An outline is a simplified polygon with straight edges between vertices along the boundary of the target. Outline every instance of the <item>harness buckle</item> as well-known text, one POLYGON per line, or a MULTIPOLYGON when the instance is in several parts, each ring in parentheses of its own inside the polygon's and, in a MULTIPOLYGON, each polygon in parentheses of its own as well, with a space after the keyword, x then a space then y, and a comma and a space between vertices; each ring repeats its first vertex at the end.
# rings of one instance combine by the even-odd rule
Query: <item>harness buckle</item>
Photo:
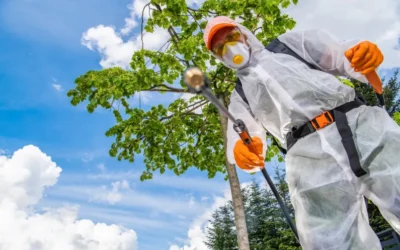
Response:
POLYGON ((334 118, 333 117, 329 111, 326 111, 312 119, 311 122, 311 124, 315 130, 319 130, 333 123, 334 122, 334 118))

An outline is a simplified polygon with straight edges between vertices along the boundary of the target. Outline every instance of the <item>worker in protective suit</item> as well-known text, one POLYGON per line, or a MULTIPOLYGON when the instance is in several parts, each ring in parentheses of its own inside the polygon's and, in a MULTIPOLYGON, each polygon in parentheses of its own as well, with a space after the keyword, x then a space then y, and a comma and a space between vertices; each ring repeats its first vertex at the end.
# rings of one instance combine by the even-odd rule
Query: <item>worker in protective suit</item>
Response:
POLYGON ((296 222, 301 245, 305 249, 319 250, 324 249, 381 249, 380 241, 370 226, 363 196, 367 197, 377 205, 384 217, 396 231, 400 234, 400 155, 397 151, 400 145, 400 128, 381 107, 367 106, 357 100, 354 89, 342 83, 335 76, 351 77, 367 84, 365 75, 376 69, 383 60, 383 55, 373 43, 366 41, 339 42, 326 32, 322 30, 291 31, 279 36, 278 40, 283 43, 316 69, 311 69, 295 57, 268 51, 249 29, 227 17, 216 17, 208 22, 204 32, 204 40, 209 51, 227 67, 234 70, 241 83, 247 102, 234 90, 230 98, 229 110, 235 117, 245 122, 257 148, 257 152, 252 152, 242 141, 234 130, 231 121, 228 126, 228 158, 231 163, 248 172, 258 171, 263 167, 266 148, 266 130, 277 139, 286 150, 286 177, 295 214, 296 222))

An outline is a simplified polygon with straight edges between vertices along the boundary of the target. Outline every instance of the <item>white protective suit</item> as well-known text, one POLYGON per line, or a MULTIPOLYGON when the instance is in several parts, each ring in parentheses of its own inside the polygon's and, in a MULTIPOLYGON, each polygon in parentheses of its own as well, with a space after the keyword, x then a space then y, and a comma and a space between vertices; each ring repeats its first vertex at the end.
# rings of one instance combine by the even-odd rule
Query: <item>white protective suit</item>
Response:
MULTIPOLYGON (((363 195, 373 201, 379 208, 384 217, 396 231, 400 234, 400 156, 397 152, 400 145, 400 128, 382 108, 363 105, 346 113, 348 121, 352 131, 362 167, 369 173, 359 178, 352 172, 335 123, 330 125, 299 140, 286 154, 286 177, 289 187, 291 200, 295 210, 296 223, 302 247, 307 250, 335 249, 339 250, 352 249, 382 249, 379 240, 369 224, 363 195)), ((241 80, 244 92, 249 102, 249 107, 236 92, 232 93, 229 110, 235 118, 244 120, 252 136, 259 136, 263 141, 265 150, 266 129, 286 147, 285 137, 292 127, 303 124, 325 111, 355 99, 355 91, 338 80, 335 76, 349 76, 367 84, 366 78, 359 73, 354 72, 344 54, 346 50, 361 41, 339 42, 323 30, 290 31, 280 36, 279 40, 284 43, 308 62, 318 67, 322 71, 310 69, 307 65, 291 56, 283 54, 275 54, 268 51, 246 27, 237 24, 241 31, 247 35, 251 53, 249 65, 236 71, 237 77, 241 80)), ((228 126, 228 159, 234 165, 233 149, 239 137, 233 129, 231 121, 228 126)))

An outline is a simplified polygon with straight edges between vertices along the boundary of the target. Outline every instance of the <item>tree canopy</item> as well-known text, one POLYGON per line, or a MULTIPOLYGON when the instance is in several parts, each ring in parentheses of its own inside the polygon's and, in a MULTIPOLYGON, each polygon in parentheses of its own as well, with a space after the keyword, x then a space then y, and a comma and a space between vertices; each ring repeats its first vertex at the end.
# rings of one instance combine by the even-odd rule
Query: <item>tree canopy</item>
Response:
MULTIPOLYGON (((206 49, 203 40, 203 31, 209 18, 218 15, 225 15, 239 20, 243 25, 256 32, 258 39, 266 44, 279 35, 294 27, 295 21, 287 15, 282 14, 281 9, 287 7, 292 3, 297 3, 297 0, 275 0, 267 1, 245 0, 206 0, 199 9, 190 8, 184 0, 153 0, 142 9, 152 13, 146 22, 141 24, 141 32, 154 32, 158 27, 168 31, 170 38, 163 47, 156 51, 142 49, 133 53, 129 71, 116 67, 99 70, 90 70, 75 80, 76 87, 68 92, 71 102, 75 106, 87 101, 87 110, 91 113, 99 107, 113 111, 116 124, 106 131, 106 136, 116 138, 109 150, 110 155, 120 160, 134 161, 137 154, 143 154, 146 168, 141 176, 142 180, 151 179, 154 172, 164 173, 167 169, 181 176, 189 167, 195 167, 202 171, 207 171, 209 178, 214 177, 217 172, 226 173, 224 151, 218 110, 201 96, 193 96, 189 101, 179 98, 167 106, 157 105, 146 111, 132 106, 130 100, 135 93, 150 91, 180 93, 189 93, 182 79, 182 74, 189 66, 197 66, 203 70, 211 80, 211 90, 227 105, 236 78, 234 72, 216 61, 206 49), (201 107, 202 113, 197 112, 201 107)), ((278 152, 276 150, 269 153, 269 160, 278 152)))

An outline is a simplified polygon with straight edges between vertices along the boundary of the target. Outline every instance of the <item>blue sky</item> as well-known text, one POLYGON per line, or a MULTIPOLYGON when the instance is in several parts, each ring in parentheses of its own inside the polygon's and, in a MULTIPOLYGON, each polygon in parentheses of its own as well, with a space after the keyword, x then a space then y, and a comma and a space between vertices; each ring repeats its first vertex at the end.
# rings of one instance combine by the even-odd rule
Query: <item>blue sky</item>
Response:
MULTIPOLYGON (((219 174, 214 180, 209 180, 206 173, 191 169, 183 176, 177 177, 168 172, 162 176, 155 176, 154 180, 140 182, 139 177, 143 169, 142 158, 138 156, 135 163, 120 162, 108 156, 108 149, 114 138, 106 138, 104 132, 114 124, 113 115, 107 112, 88 113, 83 105, 72 107, 65 93, 73 87, 75 78, 91 69, 101 69, 99 63, 101 56, 81 45, 82 34, 91 27, 101 24, 124 27, 124 18, 130 16, 130 11, 126 6, 132 1, 124 0, 88 0, 84 1, 70 0, 2 0, 0 4, 0 84, 2 92, 0 96, 0 148, 10 153, 28 144, 36 145, 63 169, 57 184, 48 190, 44 199, 38 204, 37 208, 58 207, 64 204, 76 204, 80 205, 79 216, 98 222, 121 224, 131 228, 138 234, 139 250, 168 249, 171 244, 183 244, 191 224, 196 217, 204 213, 213 203, 213 196, 223 196, 223 190, 228 185, 219 174), (108 203, 102 195, 111 192, 111 183, 124 181, 129 182, 129 189, 118 188, 122 198, 114 204, 108 203)), ((238 170, 241 182, 248 182, 251 177, 238 170)), ((172 100, 172 96, 161 95, 158 102, 167 103, 172 100)))
MULTIPOLYGON (((227 185, 220 174, 213 180, 208 180, 205 172, 191 170, 185 175, 178 178, 167 172, 164 176, 156 176, 154 181, 140 182, 139 176, 144 167, 139 156, 135 163, 120 162, 108 156, 108 149, 114 138, 106 138, 104 132, 114 124, 113 115, 107 112, 88 113, 83 105, 72 107, 65 93, 74 86, 73 82, 75 78, 91 69, 100 69, 100 56, 80 44, 81 36, 87 29, 100 23, 124 26, 124 17, 129 16, 129 11, 126 7, 129 1, 123 0, 54 1, 46 0, 7 0, 0 2, 0 85, 3 93, 0 97, 0 148, 10 154, 29 143, 37 146, 63 169, 57 184, 46 192, 46 196, 38 205, 38 209, 49 206, 58 207, 64 204, 80 204, 79 216, 99 222, 122 224, 133 229, 138 235, 139 249, 147 250, 158 249, 168 249, 170 244, 183 244, 182 240, 187 238, 187 232, 194 218, 202 214, 213 202, 213 195, 223 195, 222 191, 227 185), (128 180, 131 189, 125 193, 121 201, 115 204, 100 200, 92 200, 95 193, 101 194, 105 185, 109 190, 113 181, 128 180), (53 84, 61 85, 61 92, 54 88, 53 84), (99 165, 105 166, 105 170, 99 169, 99 165)), ((241 173, 241 180, 249 180, 248 176, 241 173)), ((162 95, 167 103, 172 97, 162 95)))

